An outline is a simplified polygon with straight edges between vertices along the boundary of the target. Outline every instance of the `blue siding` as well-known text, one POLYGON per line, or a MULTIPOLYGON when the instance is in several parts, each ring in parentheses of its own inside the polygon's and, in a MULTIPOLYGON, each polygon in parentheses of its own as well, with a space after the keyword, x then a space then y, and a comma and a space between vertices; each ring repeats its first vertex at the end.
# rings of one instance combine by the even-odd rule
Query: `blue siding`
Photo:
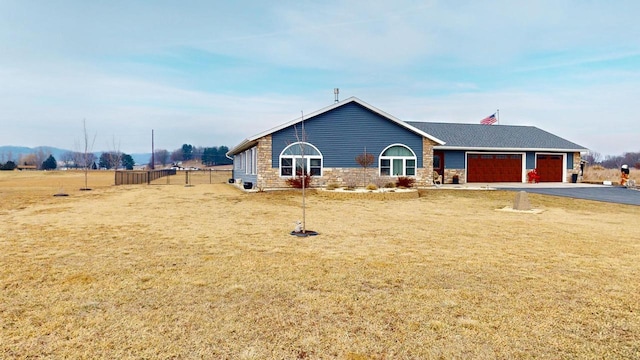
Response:
POLYGON ((573 169, 574 164, 573 157, 573 153, 568 153, 566 154, 567 158, 567 164, 566 168, 569 169, 573 169))
POLYGON ((444 151, 444 158, 445 156, 444 163, 445 169, 465 169, 465 151, 444 151))
POLYGON ((241 179, 242 183, 251 182, 252 182, 254 186, 257 184, 257 175, 249 175, 239 171, 234 171, 234 178, 237 179, 241 179))
POLYGON ((257 174, 251 174, 252 170, 251 168, 253 161, 258 160, 251 157, 252 151, 256 152, 255 147, 235 155, 234 154, 233 163, 232 177, 237 180, 239 179, 244 183, 248 182, 252 182, 254 186, 257 184, 257 174))
MULTIPOLYGON (((398 143, 406 145, 413 150, 417 157, 417 167, 422 167, 422 136, 412 132, 373 112, 355 103, 350 103, 305 121, 305 127, 306 141, 316 146, 323 156, 324 162, 322 167, 337 168, 352 168, 361 167, 355 162, 355 157, 363 152, 365 147, 367 152, 373 154, 378 157, 384 149, 390 145, 398 143)), ((272 134, 272 167, 279 168, 279 156, 284 148, 297 141, 295 128, 291 126, 276 132, 272 134)), ((297 125, 298 135, 301 139, 301 125, 297 125)))
POLYGON ((526 163, 525 165, 526 169, 531 169, 535 168, 536 164, 536 156, 535 152, 527 152, 526 155, 526 163))

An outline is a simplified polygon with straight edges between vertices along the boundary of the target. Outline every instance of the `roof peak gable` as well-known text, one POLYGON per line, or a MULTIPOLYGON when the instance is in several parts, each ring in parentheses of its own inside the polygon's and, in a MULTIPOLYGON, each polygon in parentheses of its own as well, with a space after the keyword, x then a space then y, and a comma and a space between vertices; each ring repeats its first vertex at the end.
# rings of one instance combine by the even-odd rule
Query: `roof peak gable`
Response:
POLYGON ((244 150, 250 147, 259 139, 263 137, 274 133, 278 131, 305 121, 352 103, 355 103, 374 113, 375 113, 396 124, 406 129, 429 139, 440 145, 444 145, 445 142, 404 121, 401 120, 369 104, 354 96, 353 96, 313 112, 306 115, 304 113, 299 117, 257 134, 246 139, 227 153, 228 154, 235 154, 244 150))

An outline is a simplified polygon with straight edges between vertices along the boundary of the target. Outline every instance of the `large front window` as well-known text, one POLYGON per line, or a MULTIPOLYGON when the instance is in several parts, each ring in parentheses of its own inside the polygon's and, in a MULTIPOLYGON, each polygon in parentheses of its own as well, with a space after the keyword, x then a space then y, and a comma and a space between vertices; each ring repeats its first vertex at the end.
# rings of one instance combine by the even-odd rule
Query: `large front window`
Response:
POLYGON ((380 176, 416 176, 416 156, 410 149, 403 145, 392 145, 383 151, 379 159, 380 176))
POLYGON ((322 176, 322 155, 316 147, 308 143, 299 142, 290 145, 283 150, 280 156, 280 175, 284 177, 305 174, 309 174, 313 176, 322 176))

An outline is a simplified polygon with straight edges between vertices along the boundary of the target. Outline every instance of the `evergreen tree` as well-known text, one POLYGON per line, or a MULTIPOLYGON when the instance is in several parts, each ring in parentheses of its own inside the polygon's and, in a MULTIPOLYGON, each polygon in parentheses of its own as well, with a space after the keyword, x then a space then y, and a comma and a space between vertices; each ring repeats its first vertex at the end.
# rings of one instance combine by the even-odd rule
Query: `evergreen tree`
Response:
POLYGON ((53 156, 54 155, 49 155, 49 156, 42 164, 41 168, 44 170, 53 170, 57 168, 57 162, 53 156))
POLYGON ((234 162, 230 159, 226 157, 226 153, 230 151, 228 147, 223 145, 218 147, 218 153, 216 159, 216 164, 219 165, 228 165, 233 163, 234 162))
POLYGON ((17 167, 16 163, 10 160, 5 163, 5 164, 0 167, 0 170, 13 170, 17 167))
POLYGON ((99 159, 99 164, 98 164, 100 168, 109 169, 112 167, 111 164, 111 157, 109 153, 105 152, 103 153, 102 153, 99 159))
POLYGON ((182 147, 182 151, 183 159, 181 160, 186 161, 191 160, 193 157, 193 146, 189 144, 183 144, 182 147))
POLYGON ((202 156, 202 163, 207 166, 216 165, 216 158, 218 154, 218 149, 217 147, 214 147, 210 148, 204 148, 202 156))
POLYGON ((131 156, 132 155, 126 154, 122 154, 121 165, 127 170, 133 170, 133 169, 135 162, 131 156))

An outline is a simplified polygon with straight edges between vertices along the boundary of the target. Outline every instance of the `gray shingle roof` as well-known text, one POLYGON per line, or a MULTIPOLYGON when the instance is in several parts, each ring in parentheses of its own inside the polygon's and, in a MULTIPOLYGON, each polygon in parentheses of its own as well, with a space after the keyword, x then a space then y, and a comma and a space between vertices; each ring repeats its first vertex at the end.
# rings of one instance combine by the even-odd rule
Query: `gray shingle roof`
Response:
POLYGON ((572 142, 533 126, 493 125, 450 123, 423 122, 407 121, 410 125, 446 142, 444 146, 437 146, 437 148, 462 149, 480 149, 513 150, 517 149, 567 151, 588 151, 585 147, 572 142))

